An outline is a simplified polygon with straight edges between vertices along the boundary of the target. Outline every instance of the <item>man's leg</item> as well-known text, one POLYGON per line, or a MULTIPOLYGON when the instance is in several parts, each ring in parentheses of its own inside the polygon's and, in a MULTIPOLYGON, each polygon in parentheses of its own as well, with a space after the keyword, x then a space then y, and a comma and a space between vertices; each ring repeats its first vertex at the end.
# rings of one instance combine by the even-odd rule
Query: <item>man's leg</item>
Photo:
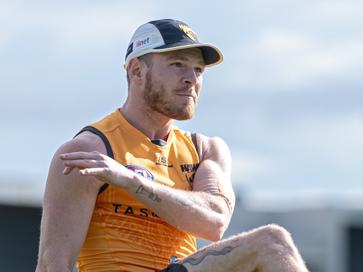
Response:
POLYGON ((267 225, 248 232, 242 233, 224 240, 219 241, 202 248, 192 255, 185 258, 181 262, 188 272, 204 272, 208 271, 215 272, 223 272, 227 271, 234 272, 306 272, 308 271, 298 251, 293 242, 289 233, 284 229, 276 225, 267 225))

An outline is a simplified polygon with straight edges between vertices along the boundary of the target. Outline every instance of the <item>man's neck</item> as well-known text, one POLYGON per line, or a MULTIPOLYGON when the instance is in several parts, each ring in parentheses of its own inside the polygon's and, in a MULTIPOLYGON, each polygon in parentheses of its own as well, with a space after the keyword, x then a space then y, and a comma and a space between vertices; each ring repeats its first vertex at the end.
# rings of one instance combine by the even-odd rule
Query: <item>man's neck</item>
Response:
POLYGON ((130 106, 126 103, 119 109, 123 116, 130 124, 141 132, 151 140, 157 139, 161 139, 166 140, 171 128, 172 123, 172 119, 166 117, 160 113, 149 110, 149 111, 144 109, 142 110, 136 107, 130 106))

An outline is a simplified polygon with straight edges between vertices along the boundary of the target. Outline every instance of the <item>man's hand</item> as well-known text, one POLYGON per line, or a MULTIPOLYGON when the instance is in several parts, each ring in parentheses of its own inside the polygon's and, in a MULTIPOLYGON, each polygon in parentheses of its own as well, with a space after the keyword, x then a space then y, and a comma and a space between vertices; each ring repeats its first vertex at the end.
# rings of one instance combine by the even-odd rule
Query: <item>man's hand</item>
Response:
POLYGON ((134 172, 128 169, 113 159, 107 156, 96 151, 91 152, 76 152, 61 154, 60 157, 63 160, 65 167, 62 174, 67 175, 72 172, 73 169, 77 168, 82 176, 93 176, 102 181, 110 184, 118 186, 127 187, 128 183, 127 181, 134 177, 134 172))

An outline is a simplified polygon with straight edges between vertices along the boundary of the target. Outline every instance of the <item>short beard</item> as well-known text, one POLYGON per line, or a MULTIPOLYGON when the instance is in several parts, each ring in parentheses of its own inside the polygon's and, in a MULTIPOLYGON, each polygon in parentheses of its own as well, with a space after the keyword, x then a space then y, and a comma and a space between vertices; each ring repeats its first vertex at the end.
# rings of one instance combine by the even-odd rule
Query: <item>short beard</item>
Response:
MULTIPOLYGON (((168 101, 168 95, 167 91, 163 85, 161 85, 156 88, 154 82, 152 81, 151 70, 149 70, 146 75, 146 83, 143 95, 145 103, 153 110, 162 114, 172 119, 179 120, 188 120, 192 118, 195 110, 195 106, 190 106, 182 107, 178 108, 172 105, 172 101, 168 101)), ((196 106, 197 101, 196 99, 195 104, 196 106)))

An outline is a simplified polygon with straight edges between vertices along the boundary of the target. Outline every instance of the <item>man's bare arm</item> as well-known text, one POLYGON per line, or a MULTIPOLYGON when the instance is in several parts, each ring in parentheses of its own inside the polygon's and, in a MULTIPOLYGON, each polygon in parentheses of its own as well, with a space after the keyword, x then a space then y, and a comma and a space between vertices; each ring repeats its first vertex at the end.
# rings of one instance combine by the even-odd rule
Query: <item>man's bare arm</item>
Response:
POLYGON ((223 215, 223 222, 220 235, 221 236, 229 225, 233 212, 235 204, 235 196, 231 181, 231 156, 229 148, 223 140, 217 137, 213 138, 209 138, 199 134, 197 138, 198 145, 202 152, 201 162, 195 176, 193 184, 193 190, 199 192, 204 192, 213 197, 208 202, 211 208, 223 215))
POLYGON ((193 191, 187 191, 171 188, 151 181, 134 173, 106 156, 100 155, 95 152, 89 153, 79 152, 81 153, 66 154, 62 156, 67 166, 66 173, 71 172, 73 167, 80 168, 81 175, 93 175, 110 183, 122 187, 132 194, 170 224, 204 239, 211 240, 217 240, 221 238, 229 223, 234 206, 234 194, 231 186, 230 177, 230 154, 227 145, 220 139, 215 138, 213 139, 207 139, 203 142, 205 147, 202 160, 194 178, 194 186, 193 191))
POLYGON ((230 179, 231 157, 227 146, 220 138, 208 138, 204 137, 201 141, 203 148, 203 153, 200 164, 194 178, 193 185, 193 191, 187 191, 175 189, 155 183, 145 181, 137 176, 137 180, 134 184, 138 185, 135 192, 135 186, 127 190, 132 193, 139 199, 152 208, 158 215, 171 224, 182 230, 192 233, 199 237, 209 240, 219 240, 228 226, 234 209, 235 198, 230 179))
POLYGON ((92 177, 85 177, 80 175, 76 171, 69 175, 63 175, 64 165, 59 156, 61 154, 67 152, 97 150, 102 153, 106 152, 102 141, 96 136, 89 133, 83 133, 75 139, 61 146, 54 156, 50 168, 43 203, 43 210, 38 261, 36 272, 52 271, 57 272, 72 271, 77 257, 86 235, 97 195, 100 187, 103 183, 99 180, 92 177))

